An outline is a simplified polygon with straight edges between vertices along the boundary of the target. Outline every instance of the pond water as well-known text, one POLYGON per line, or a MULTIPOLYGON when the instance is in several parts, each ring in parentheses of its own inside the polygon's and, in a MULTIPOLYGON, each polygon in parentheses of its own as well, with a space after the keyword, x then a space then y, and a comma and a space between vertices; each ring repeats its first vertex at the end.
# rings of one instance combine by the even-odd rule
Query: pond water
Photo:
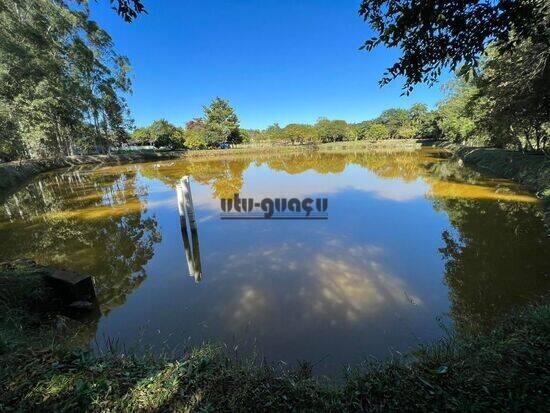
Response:
POLYGON ((532 196, 506 181, 485 177, 464 168, 433 149, 406 152, 309 152, 262 155, 225 155, 219 158, 197 158, 116 166, 86 167, 41 175, 2 202, 0 214, 0 260, 26 257, 94 275, 101 312, 88 339, 102 350, 113 344, 137 351, 143 348, 181 352, 190 346, 207 341, 224 343, 235 356, 252 355, 274 362, 312 361, 315 373, 337 376, 344 366, 369 357, 386 358, 392 350, 405 351, 417 344, 442 337, 448 327, 457 329, 487 323, 507 309, 549 289, 550 243, 543 229, 541 204, 532 196), (221 220, 220 200, 237 194, 257 200, 264 198, 328 198, 327 220, 221 220), (183 176, 189 176, 198 229, 189 241, 181 230, 175 187, 183 176))

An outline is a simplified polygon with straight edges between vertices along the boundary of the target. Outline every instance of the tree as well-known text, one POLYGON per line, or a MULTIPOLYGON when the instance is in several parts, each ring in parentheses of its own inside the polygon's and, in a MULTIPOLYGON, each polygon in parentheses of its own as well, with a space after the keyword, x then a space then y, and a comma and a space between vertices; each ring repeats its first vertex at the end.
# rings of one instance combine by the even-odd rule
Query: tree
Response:
POLYGON ((184 146, 185 137, 185 133, 184 129, 176 127, 165 119, 155 120, 150 126, 138 128, 132 133, 132 140, 136 143, 141 145, 146 144, 155 146, 156 148, 167 147, 173 149, 177 149, 184 146))
POLYGON ((389 131, 388 127, 384 124, 380 123, 375 123, 371 122, 366 126, 364 134, 365 139, 372 140, 389 139, 389 131))
POLYGON ((549 12, 548 0, 466 0, 462 1, 450 0, 362 0, 359 13, 370 25, 377 35, 365 42, 362 48, 370 51, 380 43, 390 48, 397 47, 403 52, 395 64, 389 67, 380 84, 385 84, 400 76, 405 76, 404 90, 409 93, 415 84, 422 82, 433 83, 439 76, 443 68, 448 67, 455 70, 464 63, 465 70, 478 65, 479 58, 488 43, 494 41, 500 47, 506 50, 512 50, 519 42, 529 39, 538 39, 545 36, 543 23, 549 12))
POLYGON ((325 118, 320 118, 315 126, 318 138, 322 143, 329 142, 346 141, 352 139, 352 132, 349 126, 345 121, 341 120, 334 120, 332 121, 325 118))
POLYGON ((411 127, 409 130, 402 130, 400 134, 401 136, 410 135, 412 131, 412 138, 427 139, 440 139, 440 132, 437 126, 436 117, 436 113, 428 110, 427 105, 420 103, 415 103, 409 110, 409 116, 411 127))
POLYGON ((185 131, 184 138, 185 146, 190 149, 207 149, 207 144, 206 140, 205 131, 200 129, 188 129, 185 131))
POLYGON ((473 95, 477 93, 476 89, 469 84, 459 79, 457 79, 448 86, 449 93, 445 100, 439 103, 437 111, 437 115, 436 122, 438 127, 445 139, 457 143, 465 143, 474 137, 475 123, 473 119, 468 114, 466 108, 473 95))
POLYGON ((415 103, 409 110, 409 117, 412 123, 416 126, 420 126, 428 114, 429 113, 427 105, 420 103, 415 103))
MULTIPOLYGON (((535 43, 528 40, 518 44, 514 51, 502 52, 492 46, 488 49, 487 57, 481 65, 482 71, 480 75, 473 78, 471 83, 476 89, 467 106, 469 115, 475 120, 477 131, 488 135, 491 144, 497 146, 513 145, 530 149, 544 150, 548 141, 550 122, 550 49, 544 42, 535 43)), ((550 28, 547 33, 550 39, 550 28)))
POLYGON ((263 134, 267 140, 274 142, 275 141, 279 141, 283 139, 282 129, 277 122, 275 124, 268 127, 263 134))
POLYGON ((239 124, 238 118, 233 109, 227 101, 218 97, 212 101, 210 105, 204 107, 204 112, 205 136, 207 147, 215 147, 225 142, 234 143, 240 143, 239 124))
POLYGON ((79 2, 71 8, 65 2, 46 0, 2 0, 0 8, 0 105, 0 123, 7 128, 1 132, 10 145, 2 150, 7 158, 69 155, 93 148, 93 152, 107 152, 111 146, 118 146, 127 139, 126 129, 130 124, 127 107, 123 95, 131 90, 131 85, 128 77, 129 61, 115 52, 110 36, 89 18, 89 10, 79 2))
POLYGON ((257 133, 257 131, 256 130, 252 130, 240 129, 239 131, 242 143, 250 143, 252 140, 252 136, 256 135, 257 133))
POLYGON ((318 136, 314 127, 310 125, 300 124, 290 124, 282 129, 281 134, 282 140, 289 142, 293 145, 298 144, 312 143, 317 141, 318 136))
POLYGON ((151 142, 151 144, 158 148, 163 147, 173 147, 176 143, 175 135, 176 137, 177 128, 165 119, 161 119, 153 122, 149 127, 149 131, 151 142))
POLYGON ((152 140, 150 132, 148 127, 139 127, 141 128, 136 128, 133 132, 131 136, 132 142, 139 145, 152 145, 152 140))
POLYGON ((435 139, 433 140, 441 139, 442 135, 437 123, 437 111, 429 111, 415 122, 416 130, 416 138, 425 139, 435 139))
POLYGON ((387 127, 388 131, 388 137, 393 139, 398 137, 398 130, 409 122, 409 112, 405 109, 399 109, 393 108, 384 111, 376 121, 378 123, 382 123, 387 127))

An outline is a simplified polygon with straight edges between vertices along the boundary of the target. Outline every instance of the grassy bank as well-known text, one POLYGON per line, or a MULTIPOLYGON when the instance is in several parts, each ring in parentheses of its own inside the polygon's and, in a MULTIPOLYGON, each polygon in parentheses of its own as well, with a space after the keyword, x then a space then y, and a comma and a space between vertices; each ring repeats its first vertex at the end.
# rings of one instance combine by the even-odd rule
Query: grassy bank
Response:
POLYGON ((417 139, 389 139, 388 140, 368 141, 364 140, 360 141, 348 141, 318 144, 289 145, 275 144, 247 144, 237 145, 230 149, 211 149, 187 151, 184 157, 217 157, 226 155, 245 154, 269 154, 275 151, 278 153, 296 153, 314 151, 318 151, 322 152, 329 151, 348 151, 371 150, 410 150, 419 149, 422 145, 417 139))
POLYGON ((406 356, 396 356, 389 362, 364 364, 348 372, 342 384, 334 385, 318 381, 311 376, 311 367, 304 363, 298 370, 285 371, 273 366, 235 359, 218 346, 206 345, 195 348, 183 357, 173 360, 162 356, 136 357, 114 353, 96 356, 77 345, 80 332, 86 329, 86 325, 70 321, 61 316, 52 292, 43 281, 41 267, 23 263, 0 265, 0 338, 0 410, 49 411, 291 411, 479 411, 496 410, 519 411, 542 411, 550 394, 550 306, 544 303, 530 307, 506 317, 497 328, 484 334, 452 338, 420 348, 406 356))

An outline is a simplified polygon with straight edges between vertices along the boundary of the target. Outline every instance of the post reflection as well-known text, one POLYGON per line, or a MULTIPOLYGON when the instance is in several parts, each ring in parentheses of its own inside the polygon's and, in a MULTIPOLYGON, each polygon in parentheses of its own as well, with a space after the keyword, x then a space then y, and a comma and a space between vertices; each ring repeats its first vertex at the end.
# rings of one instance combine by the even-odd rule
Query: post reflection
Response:
POLYGON ((180 182, 176 187, 176 191, 178 203, 178 207, 180 222, 180 228, 182 235, 186 259, 187 260, 189 275, 194 278, 197 283, 202 280, 202 269, 200 255, 200 250, 198 234, 198 229, 196 224, 191 192, 190 185, 188 177, 183 177, 180 182), (187 222, 189 220, 189 226, 187 222))

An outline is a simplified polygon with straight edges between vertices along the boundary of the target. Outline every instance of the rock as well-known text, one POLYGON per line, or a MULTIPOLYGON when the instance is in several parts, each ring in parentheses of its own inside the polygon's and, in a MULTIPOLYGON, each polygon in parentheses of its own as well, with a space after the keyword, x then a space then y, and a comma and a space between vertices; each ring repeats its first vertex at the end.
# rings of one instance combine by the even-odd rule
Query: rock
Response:
POLYGON ((55 290, 66 305, 77 302, 91 302, 95 301, 95 290, 93 280, 91 276, 71 271, 60 269, 52 269, 46 276, 46 280, 55 290))

